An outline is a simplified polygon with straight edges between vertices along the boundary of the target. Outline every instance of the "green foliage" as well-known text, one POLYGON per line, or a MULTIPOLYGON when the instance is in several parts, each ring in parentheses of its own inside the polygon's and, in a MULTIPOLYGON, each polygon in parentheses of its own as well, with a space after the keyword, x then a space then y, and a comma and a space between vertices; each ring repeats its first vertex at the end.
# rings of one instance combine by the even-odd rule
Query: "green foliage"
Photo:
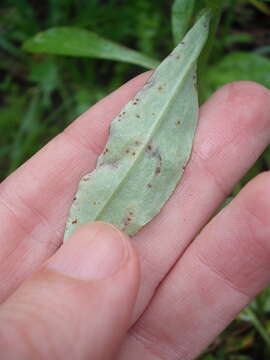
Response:
MULTIPOLYGON (((227 82, 238 80, 254 80, 270 88, 269 69, 269 12, 270 0, 195 0, 193 9, 185 19, 178 10, 187 1, 159 0, 152 1, 144 0, 125 1, 121 0, 48 0, 41 2, 26 0, 2 0, 0 7, 0 93, 1 97, 0 120, 0 176, 3 178, 28 158, 50 139, 64 129, 67 124, 90 106, 126 81, 142 71, 141 65, 147 68, 156 65, 155 59, 164 58, 172 50, 175 39, 180 39, 188 26, 194 22, 199 11, 207 5, 217 12, 212 19, 212 37, 204 52, 200 67, 201 79, 200 86, 201 98, 206 99, 219 87, 227 82), (77 29, 68 38, 78 34, 86 34, 87 41, 95 40, 95 44, 86 49, 77 45, 76 54, 80 51, 87 51, 88 57, 59 56, 24 51, 22 45, 47 33, 50 28, 60 28, 77 29), (104 45, 109 41, 117 51, 106 55, 104 45), (174 41, 171 36, 172 28, 170 18, 173 18, 174 41), (220 10, 222 11, 220 24, 217 28, 220 10), (174 3, 174 14, 170 13, 174 3)), ((233 360, 270 359, 269 349, 259 330, 260 326, 244 313, 233 322, 200 359, 207 360, 233 360)), ((251 308, 265 332, 270 335, 270 290, 265 290, 252 304, 251 308)), ((270 148, 260 158, 249 172, 234 189, 232 197, 255 175, 270 168, 270 148)), ((56 53, 63 44, 58 42, 56 53)))
POLYGON ((95 33, 90 31, 73 27, 60 27, 56 28, 52 28, 44 32, 39 33, 35 36, 24 43, 23 49, 27 51, 38 53, 45 53, 50 54, 97 58, 121 61, 142 66, 149 69, 154 68, 158 65, 158 61, 140 53, 103 38, 99 36, 95 33))
POLYGON ((227 83, 240 80, 253 81, 257 82, 269 88, 270 88, 270 59, 267 58, 255 53, 241 52, 232 52, 225 56, 217 63, 209 68, 203 80, 204 89, 206 97, 210 96, 214 90, 227 83))
POLYGON ((194 9, 195 5, 195 0, 175 0, 172 7, 172 31, 174 42, 175 46, 176 45, 181 41, 185 34, 190 24, 194 9))

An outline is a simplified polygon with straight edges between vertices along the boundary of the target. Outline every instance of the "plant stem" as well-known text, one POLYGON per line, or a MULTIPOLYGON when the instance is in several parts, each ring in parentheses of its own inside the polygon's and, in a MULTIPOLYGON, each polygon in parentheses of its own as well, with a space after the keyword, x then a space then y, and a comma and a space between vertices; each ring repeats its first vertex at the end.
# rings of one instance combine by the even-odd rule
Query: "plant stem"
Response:
POLYGON ((248 316, 250 320, 250 321, 261 336, 264 340, 267 346, 270 348, 270 337, 263 325, 262 325, 260 321, 253 310, 252 310, 250 306, 248 306, 244 311, 248 316))

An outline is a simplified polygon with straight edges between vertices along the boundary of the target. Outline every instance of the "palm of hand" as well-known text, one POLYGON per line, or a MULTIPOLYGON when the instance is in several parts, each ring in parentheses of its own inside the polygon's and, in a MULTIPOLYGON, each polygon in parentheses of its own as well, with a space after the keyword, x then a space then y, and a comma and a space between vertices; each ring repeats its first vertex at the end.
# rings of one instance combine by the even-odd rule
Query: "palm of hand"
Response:
MULTIPOLYGON (((138 252, 141 266, 142 280, 130 329, 118 359, 190 359, 197 355, 269 281, 270 260, 270 246, 268 239, 270 232, 269 212, 270 202, 266 185, 269 181, 269 174, 265 173, 257 177, 234 199, 232 203, 210 221, 211 217, 239 179, 254 162, 268 144, 270 136, 270 96, 267 90, 258 85, 250 83, 239 83, 229 85, 218 91, 201 109, 199 126, 196 137, 192 156, 181 183, 160 214, 132 240, 138 252)), ((5 301, 23 281, 56 251, 61 244, 66 216, 80 177, 94 167, 96 158, 101 151, 106 141, 108 127, 111 120, 144 83, 148 75, 144 74, 128 83, 93 107, 1 184, 0 193, 1 234, 0 247, 0 300, 5 301)))

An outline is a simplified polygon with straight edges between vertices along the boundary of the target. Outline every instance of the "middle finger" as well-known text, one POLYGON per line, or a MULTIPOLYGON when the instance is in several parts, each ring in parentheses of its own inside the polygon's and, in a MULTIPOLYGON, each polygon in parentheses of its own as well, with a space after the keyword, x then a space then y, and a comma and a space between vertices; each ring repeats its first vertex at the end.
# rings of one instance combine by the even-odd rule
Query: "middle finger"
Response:
POLYGON ((136 236, 134 242, 140 257, 142 276, 142 282, 133 321, 138 318, 152 297, 156 288, 198 232, 210 219, 214 212, 231 191, 233 187, 257 159, 269 142, 270 134, 270 125, 269 116, 270 110, 269 91, 258 84, 247 82, 240 82, 227 85, 215 93, 200 110, 200 120, 194 144, 192 155, 180 185, 157 217, 136 236))

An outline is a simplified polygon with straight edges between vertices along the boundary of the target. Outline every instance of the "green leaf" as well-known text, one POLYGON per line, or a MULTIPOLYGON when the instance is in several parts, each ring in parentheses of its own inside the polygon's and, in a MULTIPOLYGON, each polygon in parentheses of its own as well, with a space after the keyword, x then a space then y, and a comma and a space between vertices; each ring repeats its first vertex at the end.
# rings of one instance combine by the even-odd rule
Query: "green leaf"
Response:
POLYGON ((190 155, 198 117, 198 105, 195 70, 197 59, 207 38, 209 17, 206 13, 198 21, 178 46, 160 65, 144 86, 114 119, 111 125, 109 139, 102 154, 99 156, 96 167, 91 173, 85 175, 81 180, 70 213, 66 228, 65 239, 79 226, 91 221, 105 221, 113 224, 133 235, 159 212, 174 190, 182 175, 190 155))
POLYGON ((270 60, 264 57, 257 54, 251 53, 239 52, 235 52, 226 56, 218 63, 210 68, 204 78, 205 85, 207 88, 207 96, 211 95, 216 89, 225 84, 231 82, 241 80, 254 81, 259 83, 269 88, 270 88, 270 60))
POLYGON ((40 33, 25 42, 23 46, 24 50, 37 53, 45 53, 49 54, 73 56, 97 58, 126 62, 142 66, 146 68, 155 68, 159 63, 157 60, 118 44, 102 37, 93 32, 84 29, 69 27, 56 27, 40 33))
POLYGON ((270 8, 265 4, 261 1, 257 0, 249 0, 250 3, 260 11, 266 15, 270 16, 270 8))
POLYGON ((188 29, 193 12, 195 3, 195 0, 175 0, 172 7, 172 29, 173 37, 175 45, 176 45, 181 41, 185 34, 188 29))

